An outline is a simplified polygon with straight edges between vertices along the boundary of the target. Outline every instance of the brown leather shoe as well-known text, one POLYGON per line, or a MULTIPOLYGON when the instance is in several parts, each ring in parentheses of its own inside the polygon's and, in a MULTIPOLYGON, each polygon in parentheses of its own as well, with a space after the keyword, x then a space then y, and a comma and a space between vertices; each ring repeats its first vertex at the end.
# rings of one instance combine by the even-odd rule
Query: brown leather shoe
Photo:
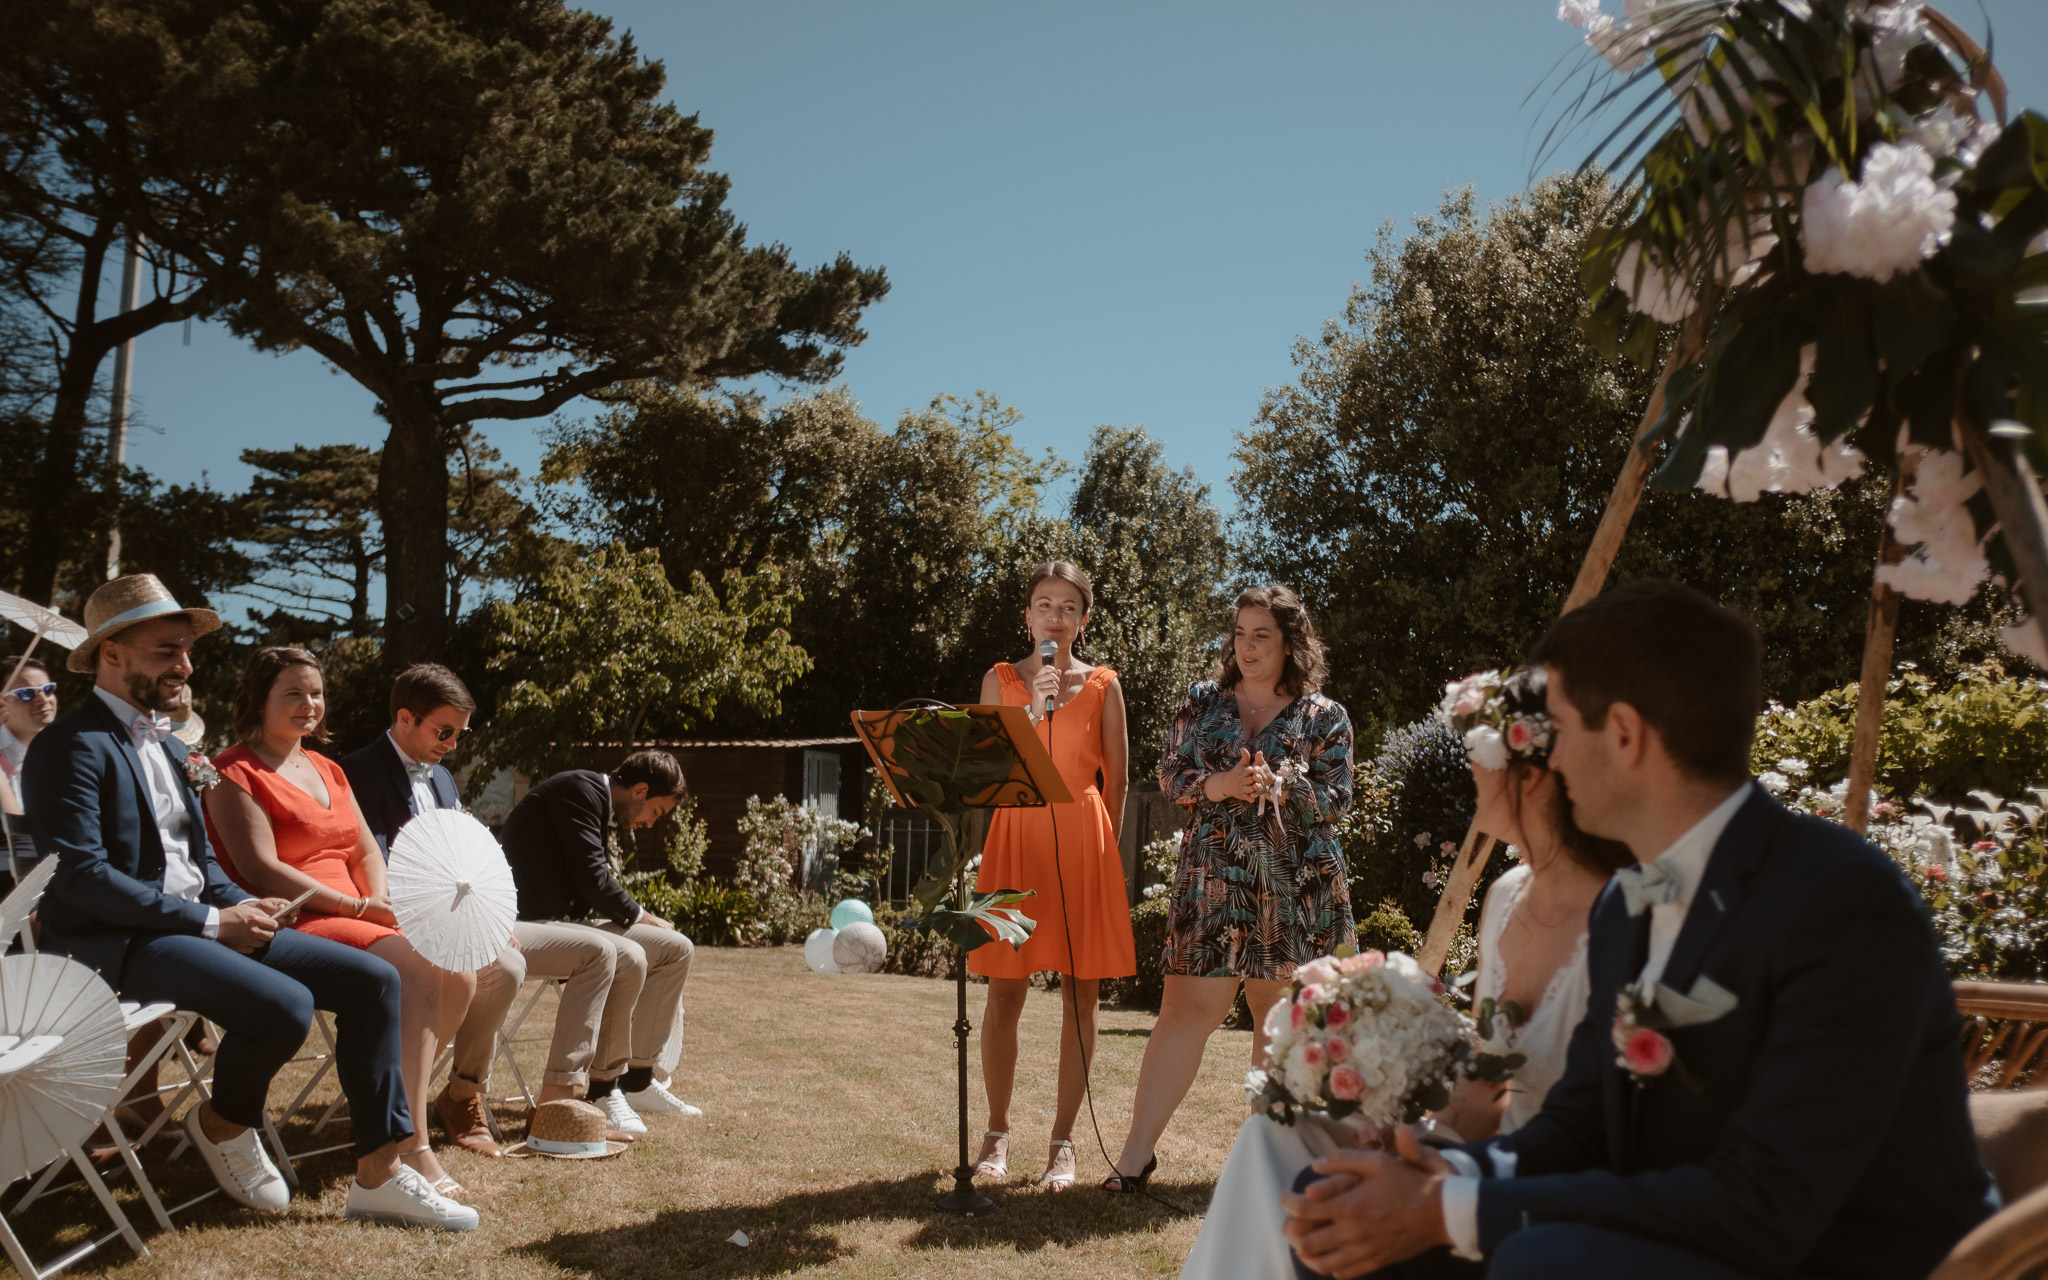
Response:
POLYGON ((459 1099, 454 1097, 445 1089, 433 1099, 433 1110, 450 1140, 463 1149, 491 1158, 502 1158, 505 1151, 492 1137, 488 1122, 485 1100, 481 1094, 459 1099))

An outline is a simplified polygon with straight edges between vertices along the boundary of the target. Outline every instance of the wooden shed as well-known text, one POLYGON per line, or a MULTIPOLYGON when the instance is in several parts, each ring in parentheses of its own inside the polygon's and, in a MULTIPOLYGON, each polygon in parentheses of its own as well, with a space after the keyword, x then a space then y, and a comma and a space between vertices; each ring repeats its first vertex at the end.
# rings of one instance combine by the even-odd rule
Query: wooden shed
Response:
MULTIPOLYGON (((750 796, 781 795, 796 803, 811 805, 829 815, 860 822, 870 764, 858 738, 850 737, 651 741, 634 744, 632 751, 653 748, 669 751, 679 761, 698 816, 707 823, 709 843, 705 861, 705 873, 719 879, 730 879, 745 845, 738 826, 750 796)), ((629 753, 627 747, 592 743, 577 750, 581 767, 610 769, 629 753)))

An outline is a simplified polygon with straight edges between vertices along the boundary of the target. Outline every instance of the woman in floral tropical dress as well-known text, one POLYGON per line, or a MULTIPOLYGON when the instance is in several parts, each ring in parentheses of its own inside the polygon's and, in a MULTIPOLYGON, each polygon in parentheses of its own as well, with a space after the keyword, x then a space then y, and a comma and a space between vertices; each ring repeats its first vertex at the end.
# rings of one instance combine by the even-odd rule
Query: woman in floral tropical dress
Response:
POLYGON ((1165 997, 1141 1067, 1130 1132, 1107 1189, 1128 1192, 1140 1188, 1155 1167, 1154 1146, 1192 1082, 1208 1037, 1229 1013, 1241 981, 1254 1024, 1253 1063, 1265 1055, 1264 1015, 1298 965, 1356 940, 1343 856, 1333 829, 1352 804, 1352 730, 1345 708, 1317 691, 1327 668, 1305 605, 1291 588, 1268 584, 1241 592, 1215 678, 1192 686, 1172 726, 1159 768, 1162 790, 1191 810, 1172 887, 1170 932, 1164 949, 1165 997))

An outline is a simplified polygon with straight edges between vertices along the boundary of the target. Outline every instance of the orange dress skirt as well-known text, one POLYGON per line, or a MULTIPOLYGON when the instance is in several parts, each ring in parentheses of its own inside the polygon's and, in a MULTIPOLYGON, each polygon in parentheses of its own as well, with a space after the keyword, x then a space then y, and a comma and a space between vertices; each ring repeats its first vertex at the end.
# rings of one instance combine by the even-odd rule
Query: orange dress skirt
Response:
MULTIPOLYGON (((350 897, 369 896, 369 886, 354 876, 354 861, 359 845, 359 825, 346 775, 338 764, 308 749, 304 754, 323 778, 330 798, 327 806, 276 773, 247 747, 237 744, 212 760, 224 780, 232 780, 252 796, 268 817, 277 856, 282 863, 312 877, 323 886, 350 897)), ((308 904, 291 928, 365 950, 384 938, 399 935, 398 929, 347 916, 335 916, 313 911, 308 904)), ((208 835, 221 868, 247 892, 264 896, 244 878, 208 818, 208 835)))
MULTIPOLYGON (((1102 722, 1107 689, 1117 673, 1103 666, 1091 671, 1080 692, 1037 729, 1041 744, 1050 740, 1052 758, 1076 801, 1044 807, 997 809, 991 818, 975 888, 980 892, 1008 889, 1036 891, 1018 908, 1037 925, 1021 949, 997 940, 968 953, 968 971, 988 977, 1025 978, 1036 972, 1053 971, 1098 979, 1133 975, 1137 971, 1127 887, 1111 821, 1096 778, 1103 767, 1102 722)), ((1028 706, 1029 690, 1010 663, 996 665, 1004 704, 1028 706)))

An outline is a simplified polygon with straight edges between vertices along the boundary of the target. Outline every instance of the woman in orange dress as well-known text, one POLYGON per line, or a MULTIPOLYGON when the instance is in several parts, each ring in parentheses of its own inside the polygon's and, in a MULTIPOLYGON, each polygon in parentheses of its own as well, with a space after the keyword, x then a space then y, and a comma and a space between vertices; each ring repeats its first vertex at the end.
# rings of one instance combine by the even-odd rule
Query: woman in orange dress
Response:
POLYGON ((295 647, 267 647, 256 652, 245 669, 233 701, 233 724, 240 743, 212 759, 222 781, 204 792, 209 837, 225 872, 251 894, 290 899, 315 889, 291 928, 369 951, 397 969, 401 983, 401 1065, 416 1134, 399 1156, 445 1196, 467 1195, 431 1153, 428 1135, 428 1079, 440 1045, 452 1038, 475 991, 475 974, 443 971, 423 958, 399 932, 386 891, 385 866, 340 765, 304 747, 306 737, 326 743, 324 674, 316 655, 295 647))
POLYGON ((1036 894, 1019 905, 1037 924, 1021 949, 996 941, 969 952, 968 971, 989 978, 980 1049, 990 1117, 975 1172, 996 1177, 1007 1175, 1009 1112, 1015 1080, 1019 1022, 1032 973, 1059 972, 1062 1014, 1057 1100, 1047 1167, 1038 1184, 1056 1192, 1073 1186, 1076 1157, 1071 1135, 1086 1089, 1086 1064, 1094 1059, 1099 980, 1135 974, 1135 951, 1117 833, 1127 787, 1128 746, 1123 695, 1114 670, 1085 663, 1072 653, 1088 621, 1093 593, 1085 573, 1067 561, 1049 561, 1035 567, 1027 593, 1026 617, 1035 655, 1019 663, 999 663, 983 677, 981 702, 1025 706, 1076 801, 1042 808, 997 809, 989 825, 976 891, 1029 890, 1036 894), (1050 639, 1058 648, 1052 664, 1042 663, 1034 650, 1050 639), (1049 722, 1043 712, 1049 695, 1056 708, 1049 722))

